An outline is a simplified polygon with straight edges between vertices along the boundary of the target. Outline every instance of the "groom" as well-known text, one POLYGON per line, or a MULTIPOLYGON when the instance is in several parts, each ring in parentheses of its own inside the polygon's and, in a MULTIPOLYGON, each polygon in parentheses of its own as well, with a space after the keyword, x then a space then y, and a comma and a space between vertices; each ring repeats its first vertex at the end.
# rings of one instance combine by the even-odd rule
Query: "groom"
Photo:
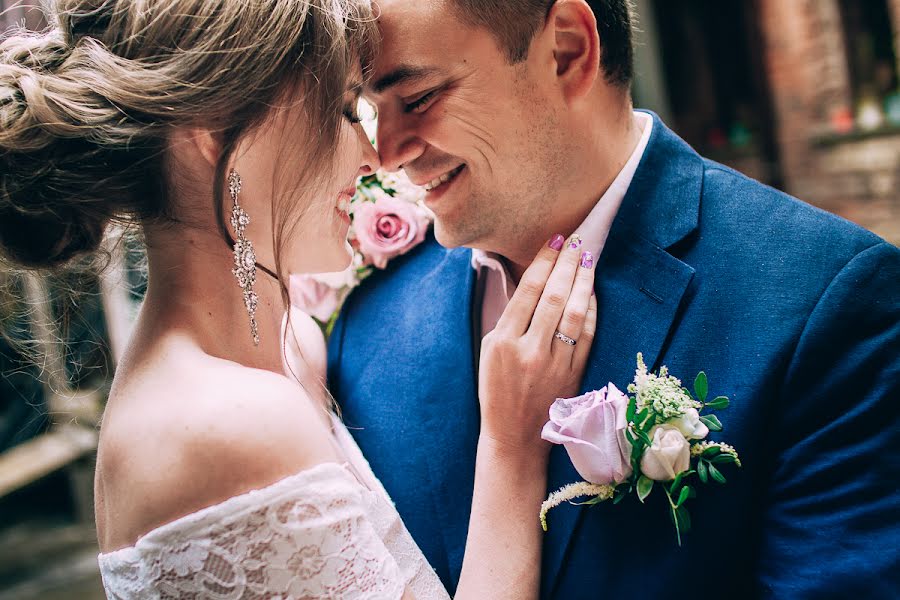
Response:
MULTIPOLYGON (((900 391, 900 251, 874 235, 699 156, 652 113, 632 111, 629 89, 633 74, 631 26, 627 0, 382 0, 380 25, 385 39, 369 92, 379 112, 378 142, 384 165, 431 189, 427 202, 436 215, 435 237, 368 280, 350 298, 330 340, 330 384, 348 425, 424 553, 452 594, 459 579, 469 519, 479 424, 476 376, 480 340, 493 326, 538 248, 554 234, 578 232, 599 259, 597 270, 598 330, 582 389, 595 390, 612 381, 622 389, 632 380, 639 351, 654 369, 663 364, 684 380, 706 370, 713 394, 732 398, 721 439, 740 451, 744 469, 728 471, 728 485, 704 487, 691 505, 693 530, 677 548, 664 494, 589 507, 566 505, 551 512, 543 552, 541 597, 546 599, 679 597, 880 598, 896 594, 900 539, 897 458, 900 391)), ((581 479, 561 446, 551 453, 548 492, 581 479)))

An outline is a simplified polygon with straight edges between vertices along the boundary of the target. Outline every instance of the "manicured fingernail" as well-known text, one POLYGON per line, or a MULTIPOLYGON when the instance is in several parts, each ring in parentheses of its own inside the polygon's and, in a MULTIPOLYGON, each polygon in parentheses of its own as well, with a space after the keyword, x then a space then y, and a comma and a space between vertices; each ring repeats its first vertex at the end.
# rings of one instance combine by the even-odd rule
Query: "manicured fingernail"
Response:
POLYGON ((587 269, 591 269, 594 264, 594 257, 590 251, 583 251, 581 258, 581 267, 587 269))
POLYGON ((580 248, 583 242, 578 234, 573 234, 569 239, 569 248, 574 250, 580 248))
POLYGON ((548 245, 550 248, 556 251, 561 251, 565 242, 565 238, 559 234, 555 234, 551 239, 548 245))

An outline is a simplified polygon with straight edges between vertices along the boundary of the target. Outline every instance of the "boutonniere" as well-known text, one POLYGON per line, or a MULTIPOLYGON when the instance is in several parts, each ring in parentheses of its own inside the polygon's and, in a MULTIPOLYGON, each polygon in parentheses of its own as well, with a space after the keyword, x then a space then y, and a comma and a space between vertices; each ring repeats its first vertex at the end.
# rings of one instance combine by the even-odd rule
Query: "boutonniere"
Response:
POLYGON ((627 388, 628 396, 611 383, 602 389, 575 398, 559 399, 550 408, 550 419, 543 429, 542 439, 565 446, 575 468, 585 481, 568 485, 550 495, 541 507, 540 518, 543 529, 548 530, 547 512, 556 506, 580 498, 588 498, 583 504, 594 505, 610 500, 616 505, 634 492, 642 503, 657 487, 666 495, 679 546, 692 523, 686 503, 697 495, 698 484, 726 484, 726 478, 720 469, 727 465, 741 466, 737 451, 731 445, 705 440, 710 431, 720 431, 724 428, 718 417, 708 411, 725 409, 730 405, 728 397, 718 396, 708 401, 708 379, 703 371, 696 376, 692 395, 663 365, 657 375, 649 371, 639 353, 634 381, 627 388))
POLYGON ((341 307, 351 291, 375 270, 385 269, 390 260, 411 250, 423 242, 433 218, 432 214, 424 205, 424 190, 412 184, 404 174, 391 174, 380 171, 374 174, 360 178, 357 185, 357 193, 351 201, 351 225, 348 237, 354 252, 351 266, 345 272, 316 275, 292 275, 290 285, 291 304, 315 319, 327 337, 331 332, 341 307))

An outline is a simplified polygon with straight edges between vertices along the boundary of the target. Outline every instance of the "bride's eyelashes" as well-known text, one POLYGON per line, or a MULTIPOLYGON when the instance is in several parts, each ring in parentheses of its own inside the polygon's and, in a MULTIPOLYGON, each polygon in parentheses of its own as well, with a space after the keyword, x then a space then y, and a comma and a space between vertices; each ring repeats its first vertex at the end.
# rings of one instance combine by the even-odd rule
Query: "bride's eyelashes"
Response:
POLYGON ((347 105, 344 109, 344 116, 351 124, 355 125, 361 123, 362 121, 355 106, 356 105, 347 105))

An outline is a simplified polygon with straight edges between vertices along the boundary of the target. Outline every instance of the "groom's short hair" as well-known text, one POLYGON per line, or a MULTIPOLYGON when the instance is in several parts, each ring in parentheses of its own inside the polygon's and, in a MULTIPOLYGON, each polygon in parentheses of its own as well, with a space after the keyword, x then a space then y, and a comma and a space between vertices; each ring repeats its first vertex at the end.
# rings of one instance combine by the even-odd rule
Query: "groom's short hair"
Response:
MULTIPOLYGON (((535 35, 544 22, 556 0, 451 0, 459 10, 464 21, 483 27, 492 33, 506 52, 510 62, 514 64, 527 58, 529 47, 535 35)), ((633 76, 633 58, 631 8, 632 0, 585 0, 595 14, 602 46, 601 65, 607 82, 624 88, 630 86, 633 76)))

